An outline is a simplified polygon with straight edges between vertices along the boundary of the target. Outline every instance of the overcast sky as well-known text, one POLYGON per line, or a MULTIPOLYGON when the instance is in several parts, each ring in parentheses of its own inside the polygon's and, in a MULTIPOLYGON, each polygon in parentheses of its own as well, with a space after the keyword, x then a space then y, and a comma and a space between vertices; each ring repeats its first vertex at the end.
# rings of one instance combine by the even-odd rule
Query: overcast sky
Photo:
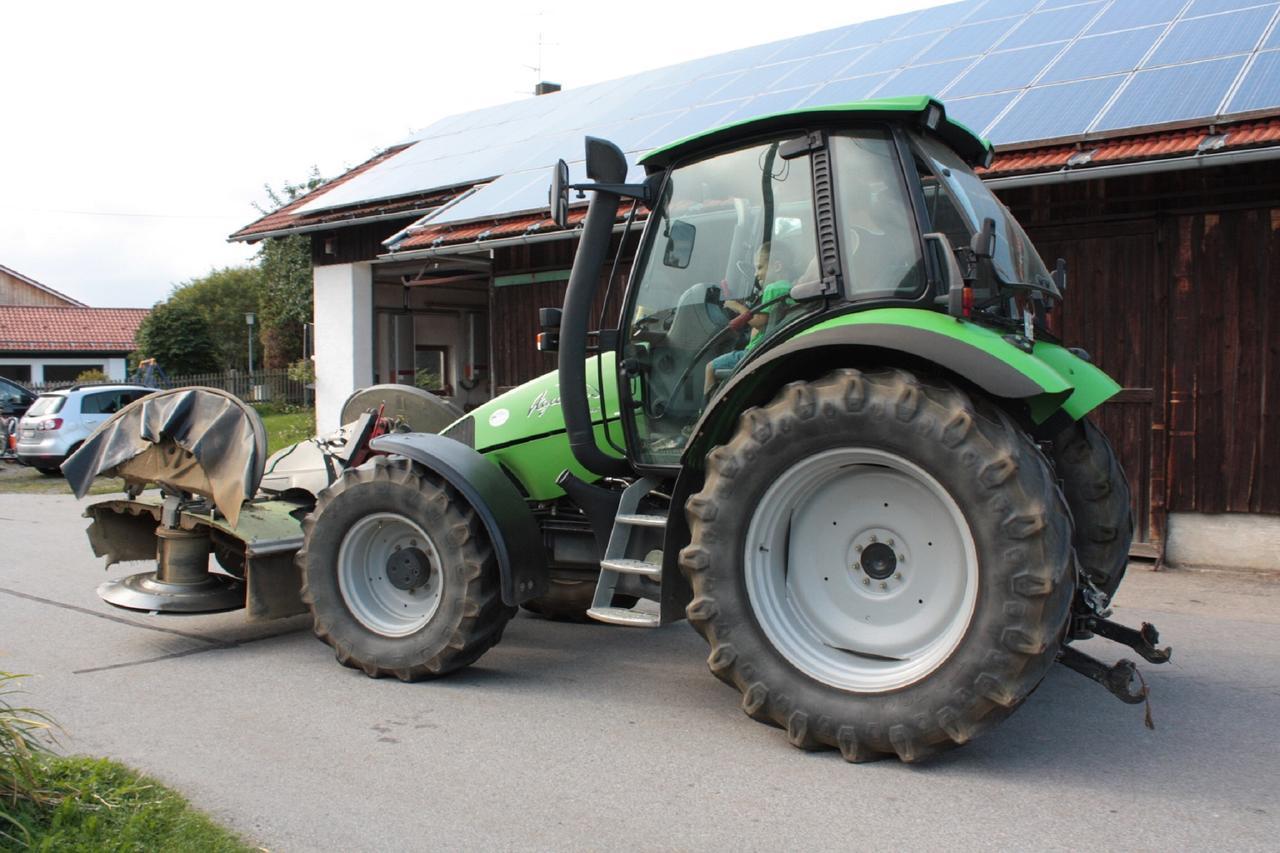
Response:
POLYGON ((0 18, 0 263, 94 306, 148 306, 166 297, 172 286, 220 267, 251 262, 254 248, 225 242, 229 233, 259 217, 253 203, 267 204, 263 185, 302 180, 312 165, 331 178, 443 116, 530 96, 542 37, 542 77, 571 88, 710 54, 933 5, 939 0, 868 0, 864 2, 692 2, 688 0, 516 2, 277 2, 147 3, 117 2, 2 3, 0 18))

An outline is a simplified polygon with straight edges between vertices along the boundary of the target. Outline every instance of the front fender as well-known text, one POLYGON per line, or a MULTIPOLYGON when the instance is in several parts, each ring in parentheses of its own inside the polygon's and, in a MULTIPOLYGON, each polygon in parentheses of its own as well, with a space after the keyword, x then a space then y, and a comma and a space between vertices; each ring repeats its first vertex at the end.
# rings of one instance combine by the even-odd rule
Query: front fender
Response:
POLYGON ((745 363, 716 395, 693 430, 693 438, 687 446, 686 461, 707 452, 709 442, 721 435, 745 404, 756 401, 752 390, 764 383, 772 388, 788 380, 787 362, 825 349, 834 353, 830 363, 823 362, 824 372, 844 365, 835 355, 841 348, 871 350, 934 364, 967 380, 995 397, 1026 401, 1032 420, 1039 425, 1060 410, 1077 420, 1119 391, 1121 387, 1097 368, 1057 344, 1039 341, 1030 353, 1007 341, 1001 331, 929 310, 913 308, 882 308, 832 317, 767 348, 745 363))
POLYGON ((547 593, 548 577, 545 550, 538 525, 521 495, 500 469, 476 451, 457 441, 437 434, 415 433, 394 433, 377 437, 369 444, 372 449, 408 458, 441 476, 468 501, 479 517, 492 543, 501 574, 501 592, 504 603, 514 606, 547 593))

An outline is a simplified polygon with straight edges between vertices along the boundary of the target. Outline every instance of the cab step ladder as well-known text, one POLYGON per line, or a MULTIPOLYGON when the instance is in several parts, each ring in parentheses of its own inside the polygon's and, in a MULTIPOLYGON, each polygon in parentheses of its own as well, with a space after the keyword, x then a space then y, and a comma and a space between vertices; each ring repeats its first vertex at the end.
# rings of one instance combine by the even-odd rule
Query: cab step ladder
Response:
MULTIPOLYGON (((647 514, 639 510, 640 502, 661 483, 657 478, 643 477, 627 487, 622 496, 604 557, 593 602, 586 614, 597 621, 633 627, 657 627, 662 624, 658 613, 644 608, 647 599, 642 597, 634 608, 612 607, 615 591, 624 575, 635 575, 659 583, 644 594, 655 602, 660 600, 661 562, 651 562, 648 558, 654 552, 661 553, 666 525, 665 515, 647 514)), ((634 590, 634 584, 626 591, 629 595, 634 590)))

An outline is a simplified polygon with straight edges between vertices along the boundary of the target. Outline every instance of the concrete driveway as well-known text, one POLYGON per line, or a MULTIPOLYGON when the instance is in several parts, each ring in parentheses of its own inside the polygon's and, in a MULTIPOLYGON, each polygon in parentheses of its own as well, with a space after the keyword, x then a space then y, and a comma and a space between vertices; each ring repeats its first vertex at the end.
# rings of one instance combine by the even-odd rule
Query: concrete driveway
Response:
MULTIPOLYGON (((737 696, 706 672, 704 642, 682 623, 655 631, 557 624, 522 615, 512 622, 502 643, 472 668, 435 684, 376 681, 337 665, 328 648, 313 638, 305 618, 249 626, 239 614, 155 618, 108 608, 93 593, 104 574, 85 541, 78 503, 69 497, 0 495, 0 669, 29 673, 30 702, 51 711, 68 731, 67 750, 120 759, 175 786, 245 837, 272 850, 531 849, 791 849, 1190 848, 1274 849, 1280 830, 1280 580, 1222 573, 1154 573, 1135 567, 1121 594, 1117 616, 1131 624, 1153 620, 1176 650, 1172 665, 1143 667, 1153 695, 1154 732, 1142 727, 1142 708, 1125 705, 1061 666, 1011 719, 975 743, 923 766, 846 764, 837 753, 803 753, 738 711, 737 696)), ((1093 640, 1085 647, 1112 661, 1128 650, 1093 640)))

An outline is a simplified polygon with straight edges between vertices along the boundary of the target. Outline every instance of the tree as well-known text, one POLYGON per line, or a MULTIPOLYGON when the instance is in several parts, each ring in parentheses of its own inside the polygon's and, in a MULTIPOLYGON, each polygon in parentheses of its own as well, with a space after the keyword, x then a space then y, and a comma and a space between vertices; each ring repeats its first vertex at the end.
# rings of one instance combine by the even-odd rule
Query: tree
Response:
MULTIPOLYGON (((303 357, 303 325, 313 320, 313 287, 310 238, 305 234, 263 240, 258 256, 262 279, 261 318, 265 368, 283 368, 303 357)), ((306 180, 300 183, 285 183, 279 192, 268 185, 264 187, 273 209, 278 209, 325 183, 314 165, 306 180)), ((269 211, 262 206, 255 205, 263 214, 269 211)))
MULTIPOLYGON (((221 369, 246 369, 248 365, 248 336, 251 330, 246 324, 245 313, 261 314, 262 274, 259 268, 245 266, 213 270, 208 275, 176 285, 169 296, 168 304, 194 307, 208 322, 213 339, 218 350, 221 369)), ((251 327, 255 335, 254 348, 256 365, 262 365, 262 343, 259 324, 251 327)))
POLYGON ((194 373, 214 372, 220 369, 220 354, 208 321, 194 305, 171 301, 157 304, 143 321, 138 332, 139 350, 143 357, 154 358, 169 376, 194 373))

